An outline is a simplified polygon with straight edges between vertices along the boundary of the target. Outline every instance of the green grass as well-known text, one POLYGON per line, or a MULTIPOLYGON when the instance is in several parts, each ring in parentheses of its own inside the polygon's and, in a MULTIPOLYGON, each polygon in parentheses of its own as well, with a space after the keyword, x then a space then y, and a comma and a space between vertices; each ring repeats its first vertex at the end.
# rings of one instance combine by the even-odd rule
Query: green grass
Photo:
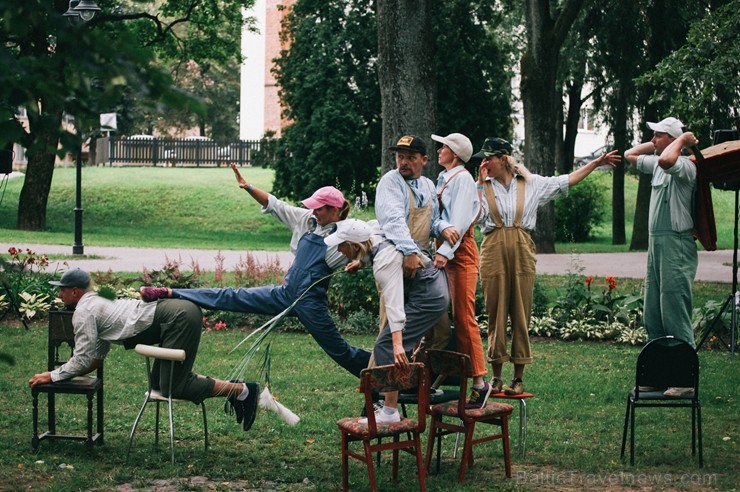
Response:
MULTIPOLYGON (((222 413, 222 398, 207 400, 211 448, 204 455, 199 407, 183 404, 176 409, 176 466, 170 465, 166 438, 156 450, 153 443, 153 413, 146 413, 137 433, 130 461, 126 461, 127 438, 145 389, 143 359, 116 345, 106 360, 105 413, 105 445, 88 452, 80 442, 42 442, 37 453, 31 450, 31 397, 26 381, 45 364, 45 324, 33 324, 30 330, 0 324, 2 351, 14 355, 17 365, 3 368, 2 391, 3 438, 0 442, 0 490, 110 490, 126 482, 142 488, 157 479, 184 479, 201 474, 220 482, 245 481, 249 490, 332 491, 341 489, 338 418, 358 414, 362 397, 356 392, 357 380, 336 366, 305 333, 279 333, 274 342, 272 362, 273 393, 303 419, 294 428, 283 424, 273 413, 260 412, 252 430, 245 434, 232 418, 222 413), (59 469, 63 462, 74 469, 59 469)), ((730 490, 740 482, 737 453, 740 406, 736 389, 740 383, 740 361, 720 352, 700 351, 705 467, 700 469, 690 453, 690 410, 641 409, 637 414, 636 466, 620 462, 619 455, 626 393, 633 384, 634 366, 639 348, 601 343, 563 342, 536 338, 533 342, 534 364, 526 371, 526 387, 537 395, 529 404, 527 459, 521 460, 516 452, 518 441, 518 407, 512 417, 513 480, 505 481, 500 443, 490 443, 475 447, 476 464, 461 487, 455 480, 459 462, 450 456, 454 437, 444 438, 441 474, 427 479, 429 491, 476 490, 534 490, 545 484, 552 490, 605 490, 593 484, 595 480, 616 480, 617 490, 629 480, 657 479, 674 490, 705 490, 692 482, 676 484, 683 476, 706 481, 718 490, 730 490)), ((210 332, 203 335, 195 370, 219 378, 229 374, 242 353, 228 354, 245 333, 235 332, 210 332)), ((380 490, 417 490, 412 457, 402 454, 398 486, 390 481, 390 464, 386 456, 378 472, 380 490)), ((78 397, 60 396, 58 406, 59 431, 71 433, 84 429, 84 408, 78 397)), ((350 463, 351 490, 368 490, 367 474, 358 463, 350 463)), ((350 343, 370 348, 373 336, 349 336, 350 343)), ((41 401, 41 416, 45 422, 45 401, 41 401)))
MULTIPOLYGON (((236 185, 230 168, 191 169, 138 167, 132 168, 86 167, 83 171, 83 204, 84 214, 83 237, 85 245, 196 248, 219 249, 286 250, 290 232, 276 220, 260 212, 261 207, 236 185)), ((73 241, 75 193, 75 171, 72 167, 55 169, 47 210, 47 229, 38 233, 15 230, 18 200, 22 184, 22 178, 10 180, 0 208, 0 237, 19 244, 69 244, 73 241)), ((588 178, 598 180, 605 190, 608 215, 591 242, 576 244, 555 244, 559 253, 578 253, 627 251, 631 234, 637 183, 635 176, 627 176, 625 189, 627 245, 611 245, 611 209, 610 205, 611 174, 598 172, 588 178)), ((732 248, 734 196, 731 192, 713 190, 719 249, 732 248)), ((263 189, 272 189, 273 171, 260 168, 247 168, 242 171, 246 179, 263 189)), ((374 215, 372 210, 353 213, 356 218, 369 219, 374 215)))

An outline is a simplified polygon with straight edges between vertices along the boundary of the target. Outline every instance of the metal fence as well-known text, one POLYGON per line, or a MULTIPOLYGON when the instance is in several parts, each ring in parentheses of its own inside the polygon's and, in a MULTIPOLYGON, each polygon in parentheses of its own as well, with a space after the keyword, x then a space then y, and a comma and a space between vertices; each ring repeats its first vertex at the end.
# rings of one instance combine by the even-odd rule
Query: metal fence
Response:
POLYGON ((132 137, 109 137, 99 138, 96 142, 96 151, 95 164, 100 164, 114 166, 151 166, 174 167, 221 167, 233 162, 239 165, 251 165, 255 154, 260 148, 260 141, 240 141, 224 144, 205 138, 189 138, 177 139, 146 136, 134 136, 132 137))

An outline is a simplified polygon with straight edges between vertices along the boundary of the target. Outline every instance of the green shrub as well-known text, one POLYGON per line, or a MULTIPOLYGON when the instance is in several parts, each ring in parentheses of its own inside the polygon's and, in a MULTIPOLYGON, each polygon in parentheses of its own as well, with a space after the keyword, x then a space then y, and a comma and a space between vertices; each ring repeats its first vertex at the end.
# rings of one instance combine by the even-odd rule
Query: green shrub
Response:
POLYGON ((328 292, 329 306, 330 310, 338 315, 341 319, 345 319, 349 314, 361 311, 375 313, 379 313, 379 300, 378 293, 371 268, 365 268, 354 274, 347 273, 336 275, 332 278, 331 285, 328 292))
POLYGON ((555 237, 558 242, 587 242, 593 229, 600 224, 605 215, 605 205, 607 201, 599 179, 586 179, 574 187, 569 188, 568 196, 555 200, 555 237))

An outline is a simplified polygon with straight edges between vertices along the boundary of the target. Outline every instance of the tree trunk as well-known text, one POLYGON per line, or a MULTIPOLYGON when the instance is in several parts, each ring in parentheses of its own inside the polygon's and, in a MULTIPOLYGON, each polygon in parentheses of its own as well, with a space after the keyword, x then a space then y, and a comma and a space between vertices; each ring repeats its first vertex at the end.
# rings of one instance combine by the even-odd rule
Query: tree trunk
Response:
POLYGON ((582 80, 570 82, 566 90, 568 98, 568 108, 567 115, 565 119, 565 133, 562 144, 559 157, 557 161, 557 169, 559 174, 569 174, 573 169, 575 143, 578 133, 578 128, 580 117, 580 112, 584 101, 580 98, 583 86, 582 80))
MULTIPOLYGON (((617 245, 626 244, 624 183, 625 179, 625 161, 624 158, 612 172, 612 244, 617 245)), ((628 81, 622 80, 616 88, 617 94, 617 103, 614 109, 613 130, 615 148, 620 149, 623 155, 625 149, 630 148, 627 125, 629 120, 628 116, 629 106, 629 95, 626 88, 631 86, 628 81)))
POLYGON ((24 182, 20 193, 17 220, 17 229, 33 231, 39 231, 46 228, 46 209, 53 176, 56 152, 59 140, 59 122, 61 122, 62 112, 60 108, 49 114, 41 115, 39 119, 29 123, 32 139, 37 147, 36 151, 28 153, 28 160, 24 182))
MULTIPOLYGON (((671 1, 667 0, 656 0, 644 8, 649 27, 646 41, 649 64, 648 70, 654 67, 684 42, 687 28, 680 23, 680 12, 676 12, 671 1)), ((648 217, 651 189, 650 183, 651 179, 650 175, 641 174, 638 191, 630 250, 646 250, 648 246, 648 217)), ((649 141, 653 133, 646 126, 647 121, 658 121, 670 115, 663 114, 665 108, 658 107, 657 103, 649 103, 649 96, 655 93, 654 88, 649 86, 644 88, 643 99, 645 106, 640 128, 643 129, 643 141, 649 141)))
MULTIPOLYGON (((527 36, 527 48, 521 60, 521 90, 524 112, 526 152, 525 165, 536 173, 550 176, 554 174, 554 165, 557 137, 557 112, 562 111, 560 92, 556 84, 560 50, 568 31, 575 20, 583 0, 567 0, 556 20, 550 17, 550 0, 527 0, 525 5, 527 36)), ((539 209, 536 230, 533 237, 538 253, 554 253, 554 207, 553 202, 539 209)))
POLYGON ((394 144, 401 135, 411 134, 420 137, 427 143, 429 159, 424 171, 425 176, 437 175, 437 156, 430 135, 436 131, 436 111, 437 89, 434 59, 434 45, 432 35, 432 0, 377 0, 378 58, 378 73, 381 96, 382 126, 382 173, 395 167, 394 154, 386 149, 394 144))

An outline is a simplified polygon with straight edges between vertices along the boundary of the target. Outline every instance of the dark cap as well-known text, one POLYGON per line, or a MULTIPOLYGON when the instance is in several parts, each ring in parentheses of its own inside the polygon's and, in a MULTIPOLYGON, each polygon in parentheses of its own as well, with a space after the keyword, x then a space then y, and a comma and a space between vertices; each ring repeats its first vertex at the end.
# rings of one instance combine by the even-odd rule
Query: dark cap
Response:
POLYGON ((511 155, 512 151, 512 145, 507 141, 501 138, 489 137, 485 141, 481 150, 471 157, 480 158, 492 156, 511 155))
POLYGON ((49 281, 49 284, 61 287, 75 287, 83 289, 87 289, 90 284, 90 275, 86 272, 78 268, 68 270, 64 273, 59 281, 49 281))
POLYGON ((411 135, 406 135, 401 137, 398 141, 395 146, 388 147, 388 150, 395 151, 403 151, 418 152, 423 155, 427 155, 426 145, 423 140, 419 137, 411 135))

